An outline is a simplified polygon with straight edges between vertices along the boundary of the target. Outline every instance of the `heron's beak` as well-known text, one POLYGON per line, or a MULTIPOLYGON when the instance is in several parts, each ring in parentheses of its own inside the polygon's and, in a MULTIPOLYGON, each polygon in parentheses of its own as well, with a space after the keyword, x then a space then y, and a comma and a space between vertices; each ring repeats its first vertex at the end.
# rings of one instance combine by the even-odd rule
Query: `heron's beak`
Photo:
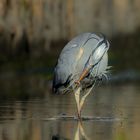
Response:
POLYGON ((74 82, 78 85, 80 85, 80 82, 86 77, 90 70, 89 68, 85 68, 81 74, 79 79, 76 81, 74 82))

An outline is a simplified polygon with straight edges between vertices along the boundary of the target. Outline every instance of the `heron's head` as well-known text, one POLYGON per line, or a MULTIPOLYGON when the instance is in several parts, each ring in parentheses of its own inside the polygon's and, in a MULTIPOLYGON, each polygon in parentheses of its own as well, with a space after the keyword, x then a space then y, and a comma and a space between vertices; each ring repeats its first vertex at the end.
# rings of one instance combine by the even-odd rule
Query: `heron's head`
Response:
POLYGON ((109 48, 109 43, 104 37, 103 40, 100 42, 98 44, 94 51, 93 50, 92 55, 93 61, 98 62, 102 59, 105 54, 105 52, 106 54, 109 48))
POLYGON ((90 72, 93 77, 103 77, 101 76, 106 75, 107 72, 108 74, 108 57, 107 52, 109 48, 109 43, 105 38, 101 38, 101 39, 94 50, 93 51, 90 58, 89 59, 86 65, 86 69, 87 67, 90 68, 90 72))

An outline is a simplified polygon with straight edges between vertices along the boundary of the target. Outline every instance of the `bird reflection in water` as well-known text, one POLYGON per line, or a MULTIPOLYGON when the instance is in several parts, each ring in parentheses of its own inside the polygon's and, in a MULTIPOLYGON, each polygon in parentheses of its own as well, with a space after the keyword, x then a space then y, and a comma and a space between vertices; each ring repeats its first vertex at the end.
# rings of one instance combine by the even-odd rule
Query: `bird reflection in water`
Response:
POLYGON ((74 140, 80 140, 81 138, 81 137, 85 139, 86 140, 90 140, 88 136, 86 134, 83 127, 82 121, 78 121, 77 128, 76 132, 75 130, 75 135, 74 140))
MULTIPOLYGON (((78 121, 77 123, 77 127, 75 131, 74 139, 72 140, 79 140, 83 139, 86 140, 90 140, 88 136, 86 135, 83 125, 82 121, 78 121)), ((59 135, 54 135, 53 137, 52 135, 52 140, 70 140, 67 138, 65 138, 59 135)))

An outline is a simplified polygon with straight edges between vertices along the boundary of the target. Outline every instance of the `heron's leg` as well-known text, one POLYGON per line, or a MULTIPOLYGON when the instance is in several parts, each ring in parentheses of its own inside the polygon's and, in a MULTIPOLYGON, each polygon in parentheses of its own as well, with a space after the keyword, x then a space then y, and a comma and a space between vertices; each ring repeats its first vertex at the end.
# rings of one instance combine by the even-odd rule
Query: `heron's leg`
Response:
POLYGON ((81 88, 79 87, 78 87, 75 92, 76 93, 74 93, 77 106, 78 116, 79 119, 81 117, 80 104, 80 92, 81 88))
POLYGON ((92 86, 82 98, 81 97, 80 104, 80 108, 79 106, 80 110, 80 115, 81 113, 81 111, 83 107, 86 97, 89 95, 95 84, 92 85, 92 86))

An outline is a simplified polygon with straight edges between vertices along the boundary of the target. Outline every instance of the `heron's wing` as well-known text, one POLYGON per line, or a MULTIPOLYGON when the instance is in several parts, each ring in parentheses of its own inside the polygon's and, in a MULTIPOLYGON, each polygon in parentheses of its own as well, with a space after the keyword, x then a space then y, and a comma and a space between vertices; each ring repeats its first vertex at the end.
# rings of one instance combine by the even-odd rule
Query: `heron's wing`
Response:
POLYGON ((70 74, 74 75, 76 74, 75 71, 75 65, 77 64, 78 58, 79 58, 82 53, 82 49, 81 51, 80 48, 84 43, 87 39, 89 37, 90 33, 85 33, 83 34, 78 36, 71 40, 63 49, 60 54, 55 70, 54 84, 56 85, 60 83, 65 83, 65 82, 69 76, 70 74), (80 49, 81 54, 79 52, 80 49), (77 55, 78 54, 80 55, 77 55))

